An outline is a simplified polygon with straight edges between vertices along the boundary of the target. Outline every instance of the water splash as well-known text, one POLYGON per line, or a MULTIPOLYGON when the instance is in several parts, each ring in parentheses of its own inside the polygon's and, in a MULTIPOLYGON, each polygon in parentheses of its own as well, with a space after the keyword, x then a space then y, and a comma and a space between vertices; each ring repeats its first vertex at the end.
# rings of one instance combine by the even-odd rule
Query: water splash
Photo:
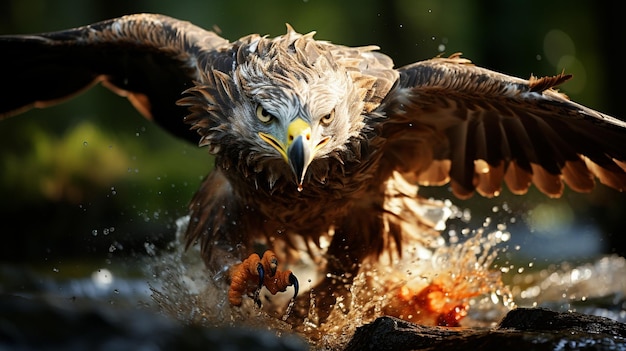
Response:
POLYGON ((302 331, 322 349, 339 349, 347 343, 357 327, 370 322, 383 315, 390 315, 423 325, 470 326, 490 326, 497 322, 515 305, 510 292, 501 280, 501 272, 492 266, 499 252, 498 246, 507 236, 498 231, 488 232, 482 228, 467 234, 467 238, 454 244, 444 245, 432 251, 429 257, 425 257, 423 248, 417 247, 407 250, 408 254, 391 262, 377 261, 363 264, 350 289, 351 297, 338 302, 325 323, 319 325, 309 318, 309 325, 302 331), (481 313, 469 313, 475 309, 479 311, 489 310, 489 314, 481 313))
MULTIPOLYGON (((491 311, 490 319, 479 323, 496 323, 513 305, 511 296, 501 279, 501 271, 492 267, 498 252, 497 246, 509 238, 501 225, 492 231, 485 227, 474 230, 463 230, 452 242, 437 238, 436 245, 425 248, 420 240, 404 243, 402 257, 383 257, 363 262, 359 271, 348 287, 349 294, 338 298, 327 319, 322 324, 315 301, 315 290, 309 290, 311 305, 307 317, 301 325, 292 326, 286 322, 294 307, 294 300, 288 302, 262 293, 263 307, 258 309, 251 298, 245 298, 241 307, 231 307, 227 298, 226 269, 209 270, 205 266, 196 247, 185 253, 181 230, 177 241, 172 244, 169 252, 146 258, 153 261, 145 265, 151 269, 153 300, 161 311, 186 323, 207 326, 247 326, 271 330, 278 334, 296 331, 309 340, 319 349, 339 349, 346 345, 356 328, 381 316, 390 314, 415 322, 432 325, 474 325, 471 311, 485 309, 491 311)), ((318 264, 309 261, 310 270, 317 271, 318 264)), ((340 283, 346 277, 336 277, 340 283)), ((462 210, 459 216, 467 216, 462 210)))
POLYGON ((193 247, 186 251, 183 238, 184 231, 188 218, 182 218, 177 224, 179 228, 176 240, 170 244, 169 252, 161 252, 155 256, 146 258, 146 266, 152 279, 149 283, 152 293, 153 302, 160 311, 187 324, 208 327, 233 326, 243 326, 274 331, 279 335, 283 332, 292 330, 291 325, 283 321, 285 303, 280 305, 280 309, 269 300, 264 302, 264 309, 258 309, 251 298, 244 299, 241 307, 232 307, 228 301, 228 286, 225 282, 226 267, 216 270, 208 269, 202 260, 198 247, 193 247))
POLYGON ((287 320, 290 316, 293 310, 293 308, 295 304, 295 300, 296 299, 292 298, 289 303, 285 309, 285 311, 281 319, 284 322, 288 321, 287 320))

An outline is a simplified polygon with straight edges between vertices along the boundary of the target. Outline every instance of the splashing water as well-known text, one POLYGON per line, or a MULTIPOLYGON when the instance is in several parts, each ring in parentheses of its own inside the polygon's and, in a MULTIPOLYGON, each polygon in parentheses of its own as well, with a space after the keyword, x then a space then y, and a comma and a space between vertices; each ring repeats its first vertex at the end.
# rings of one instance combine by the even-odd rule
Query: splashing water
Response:
POLYGON ((198 247, 193 247, 185 251, 185 246, 182 238, 188 218, 180 218, 177 223, 178 227, 177 238, 170 246, 168 252, 156 256, 145 264, 153 279, 150 283, 153 300, 161 311, 185 323, 207 327, 232 326, 242 326, 276 331, 280 336, 281 331, 290 331, 292 326, 285 322, 274 306, 270 303, 265 303, 262 310, 256 308, 252 299, 244 299, 241 307, 232 307, 227 299, 228 287, 225 283, 226 268, 220 271, 213 271, 208 269, 203 262, 198 247))
MULTIPOLYGON (((500 303, 505 307, 512 307, 512 297, 502 282, 500 272, 492 269, 492 264, 498 253, 495 246, 501 239, 496 232, 486 234, 482 228, 473 236, 461 244, 454 244, 443 247, 435 251, 432 258, 426 262, 424 266, 416 268, 420 271, 418 276, 408 268, 402 271, 410 272, 408 279, 398 279, 400 284, 391 289, 389 303, 382 309, 386 314, 424 325, 461 326, 461 321, 467 314, 472 305, 487 300, 492 305, 500 303)), ((417 266, 413 260, 408 266, 417 266)))
MULTIPOLYGON (((477 320, 472 320, 471 310, 488 309, 491 313, 489 323, 497 322, 513 305, 510 293, 501 281, 501 272, 491 267, 498 253, 497 245, 509 237, 499 230, 489 231, 484 227, 474 231, 468 230, 463 240, 446 243, 438 239, 439 244, 425 249, 421 243, 403 243, 403 257, 389 257, 364 262, 349 288, 349 296, 340 297, 324 323, 319 323, 318 312, 314 303, 315 291, 308 291, 312 301, 308 316, 301 325, 293 326, 285 322, 294 305, 293 299, 287 303, 279 298, 264 299, 262 308, 258 310, 252 299, 245 298, 241 307, 233 307, 228 304, 226 271, 209 271, 204 264, 196 247, 185 252, 181 239, 185 224, 181 221, 177 241, 170 246, 170 252, 147 258, 152 261, 145 265, 151 269, 153 300, 161 311, 185 323, 210 327, 215 326, 244 326, 273 330, 279 335, 284 332, 298 332, 320 349, 340 349, 346 345, 356 328, 383 315, 391 315, 421 324, 432 325, 476 325, 477 320)), ((315 271, 317 266, 310 261, 308 269, 315 271)), ((309 278, 310 288, 315 282, 309 278)))
POLYGON ((390 315, 423 325, 458 326, 482 326, 491 325, 501 319, 514 305, 511 294, 501 279, 501 272, 492 268, 492 264, 498 253, 496 245, 502 242, 503 236, 496 232, 487 233, 481 229, 462 243, 447 245, 436 249, 429 257, 425 258, 422 248, 414 248, 415 255, 408 255, 395 259, 391 264, 385 262, 364 263, 350 290, 351 300, 338 301, 326 322, 321 325, 311 323, 302 331, 322 349, 341 349, 340 345, 345 345, 358 327, 384 315, 390 315), (485 319, 483 314, 475 313, 475 319, 463 321, 471 309, 488 310, 489 318, 485 319))

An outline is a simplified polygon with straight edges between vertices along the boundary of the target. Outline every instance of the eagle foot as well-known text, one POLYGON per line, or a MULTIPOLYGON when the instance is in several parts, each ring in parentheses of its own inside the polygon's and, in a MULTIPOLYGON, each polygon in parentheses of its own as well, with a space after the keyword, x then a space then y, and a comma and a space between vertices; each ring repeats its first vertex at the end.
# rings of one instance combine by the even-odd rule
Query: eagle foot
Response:
POLYGON ((257 306, 261 308, 261 301, 259 295, 261 287, 265 287, 270 293, 274 295, 279 292, 284 292, 288 286, 294 286, 294 299, 297 295, 299 290, 299 282, 293 273, 289 270, 282 271, 278 269, 278 260, 275 254, 271 250, 266 250, 262 257, 255 253, 252 254, 241 263, 232 267, 230 276, 231 280, 228 296, 231 305, 238 306, 242 304, 243 295, 253 293, 253 298, 257 306))

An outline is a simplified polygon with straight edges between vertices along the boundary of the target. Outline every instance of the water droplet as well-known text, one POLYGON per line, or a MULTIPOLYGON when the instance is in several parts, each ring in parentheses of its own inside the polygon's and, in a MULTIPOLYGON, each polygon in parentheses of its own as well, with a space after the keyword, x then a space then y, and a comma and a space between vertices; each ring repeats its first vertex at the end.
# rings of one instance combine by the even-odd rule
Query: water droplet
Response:
POLYGON ((496 293, 492 293, 491 296, 491 300, 493 304, 497 304, 499 302, 499 298, 496 293))
POLYGON ((153 243, 145 242, 144 245, 144 247, 148 255, 152 256, 156 255, 155 245, 153 243))
POLYGON ((284 315, 283 313, 282 320, 286 322, 293 309, 293 307, 295 304, 295 300, 296 299, 292 298, 289 303, 286 309, 284 315))
POLYGON ((105 268, 102 268, 92 273, 92 279, 96 285, 102 286, 110 284, 113 282, 113 276, 112 272, 105 268))

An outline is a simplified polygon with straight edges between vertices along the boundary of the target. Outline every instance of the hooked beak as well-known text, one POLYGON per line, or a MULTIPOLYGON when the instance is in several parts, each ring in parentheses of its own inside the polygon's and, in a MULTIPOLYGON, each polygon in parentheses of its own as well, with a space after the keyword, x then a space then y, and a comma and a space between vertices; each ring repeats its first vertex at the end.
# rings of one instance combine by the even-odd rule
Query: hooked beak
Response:
POLYGON ((287 142, 286 146, 273 136, 265 133, 259 133, 259 136, 278 151, 282 155, 286 162, 290 165, 298 183, 298 190, 302 191, 302 184, 308 167, 314 158, 316 154, 331 138, 326 136, 316 143, 312 136, 311 126, 301 118, 297 118, 288 125, 286 138, 287 142))

